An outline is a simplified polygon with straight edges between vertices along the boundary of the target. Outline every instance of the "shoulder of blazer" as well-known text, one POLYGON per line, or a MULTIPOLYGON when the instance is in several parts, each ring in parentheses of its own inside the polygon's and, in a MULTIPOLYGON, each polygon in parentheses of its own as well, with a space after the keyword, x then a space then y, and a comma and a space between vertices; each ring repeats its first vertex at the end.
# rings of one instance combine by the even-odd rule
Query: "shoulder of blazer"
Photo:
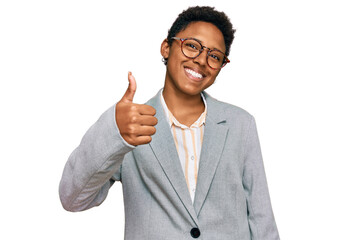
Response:
POLYGON ((203 92, 208 105, 208 111, 207 115, 212 118, 216 120, 218 122, 220 122, 220 120, 229 122, 235 120, 235 119, 242 120, 242 119, 249 120, 252 116, 251 114, 242 108, 232 104, 220 101, 212 97, 207 93, 203 92))

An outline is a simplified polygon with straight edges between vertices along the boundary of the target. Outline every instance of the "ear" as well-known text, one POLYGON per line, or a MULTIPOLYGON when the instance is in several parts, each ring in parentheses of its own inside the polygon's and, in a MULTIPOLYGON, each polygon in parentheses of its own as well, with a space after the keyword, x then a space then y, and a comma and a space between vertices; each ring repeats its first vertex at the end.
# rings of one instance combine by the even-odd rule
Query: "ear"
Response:
POLYGON ((164 39, 161 45, 161 49, 160 50, 161 54, 165 60, 166 59, 169 57, 170 46, 169 46, 167 38, 165 39, 164 39))

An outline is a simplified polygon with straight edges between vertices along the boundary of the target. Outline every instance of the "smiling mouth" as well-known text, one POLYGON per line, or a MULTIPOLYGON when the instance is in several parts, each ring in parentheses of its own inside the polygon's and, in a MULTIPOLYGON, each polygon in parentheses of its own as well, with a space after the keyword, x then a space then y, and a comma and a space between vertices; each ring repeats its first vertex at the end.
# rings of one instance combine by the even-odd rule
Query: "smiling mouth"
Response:
POLYGON ((190 78, 196 80, 200 81, 201 80, 205 77, 200 73, 193 70, 189 68, 185 68, 185 71, 190 78))

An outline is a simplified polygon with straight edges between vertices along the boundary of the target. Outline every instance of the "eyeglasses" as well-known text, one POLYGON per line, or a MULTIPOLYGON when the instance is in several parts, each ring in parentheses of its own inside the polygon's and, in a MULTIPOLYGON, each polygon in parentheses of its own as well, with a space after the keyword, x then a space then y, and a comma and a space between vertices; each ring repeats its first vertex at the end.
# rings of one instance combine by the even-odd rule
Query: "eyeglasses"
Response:
POLYGON ((172 39, 176 39, 181 41, 181 50, 184 55, 188 58, 193 59, 197 58, 203 51, 206 47, 208 49, 207 54, 207 63, 209 67, 215 70, 218 70, 222 68, 228 63, 230 62, 230 61, 224 53, 217 49, 211 49, 207 47, 202 45, 200 41, 194 38, 184 38, 172 37, 172 39))

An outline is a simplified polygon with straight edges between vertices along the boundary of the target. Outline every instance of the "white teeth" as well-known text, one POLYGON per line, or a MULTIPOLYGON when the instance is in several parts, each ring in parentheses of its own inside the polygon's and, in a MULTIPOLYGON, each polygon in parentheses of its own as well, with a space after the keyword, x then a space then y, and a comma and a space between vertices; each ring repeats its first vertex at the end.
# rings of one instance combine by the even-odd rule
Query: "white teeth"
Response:
POLYGON ((193 76, 197 78, 200 78, 200 80, 203 76, 200 74, 190 69, 186 69, 186 73, 187 72, 193 76))

